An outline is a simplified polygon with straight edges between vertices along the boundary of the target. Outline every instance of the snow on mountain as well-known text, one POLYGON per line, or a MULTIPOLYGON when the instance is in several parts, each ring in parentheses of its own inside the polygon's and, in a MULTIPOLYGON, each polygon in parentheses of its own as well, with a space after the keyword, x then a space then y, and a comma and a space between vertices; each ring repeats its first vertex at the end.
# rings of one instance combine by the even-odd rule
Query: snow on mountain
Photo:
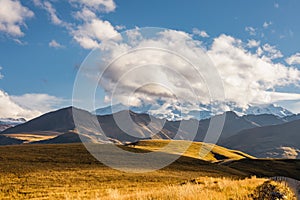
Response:
POLYGON ((1 126, 3 124, 8 124, 17 125, 25 122, 27 121, 23 118, 14 119, 12 118, 0 118, 0 122, 1 126))
POLYGON ((271 105, 259 106, 248 106, 250 107, 246 110, 245 114, 252 114, 256 115, 265 114, 271 114, 282 118, 285 117, 293 115, 294 113, 284 108, 274 104, 269 104, 271 105))
POLYGON ((98 109, 93 112, 99 115, 106 115, 118 112, 124 110, 131 110, 137 113, 146 113, 154 116, 160 118, 165 118, 172 121, 192 118, 200 120, 209 118, 217 114, 221 114, 227 111, 231 111, 235 112, 238 116, 248 115, 252 115, 271 114, 282 118, 293 115, 293 113, 286 109, 274 104, 257 106, 249 105, 247 109, 240 108, 235 104, 231 102, 224 104, 225 103, 201 104, 196 106, 194 105, 181 105, 177 103, 171 104, 164 102, 159 102, 154 105, 143 105, 139 107, 128 107, 122 104, 118 104, 98 109))
POLYGON ((11 127, 21 124, 26 122, 27 121, 23 118, 16 119, 10 118, 0 118, 0 132, 11 127))

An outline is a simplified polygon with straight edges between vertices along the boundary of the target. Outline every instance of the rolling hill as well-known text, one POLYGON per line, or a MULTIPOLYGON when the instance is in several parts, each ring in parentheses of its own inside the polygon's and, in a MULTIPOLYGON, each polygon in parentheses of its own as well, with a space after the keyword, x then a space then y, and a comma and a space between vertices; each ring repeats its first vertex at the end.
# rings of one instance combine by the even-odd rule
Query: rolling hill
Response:
POLYGON ((299 158, 300 146, 300 137, 299 133, 300 127, 300 120, 294 121, 282 124, 255 128, 240 131, 239 133, 233 136, 228 138, 221 143, 221 145, 230 148, 236 149, 248 153, 257 157, 262 157, 283 158, 281 157, 290 158, 299 158))
POLYGON ((172 154, 176 154, 182 151, 187 145, 188 147, 183 156, 214 162, 217 162, 229 160, 250 159, 254 159, 255 157, 249 155, 239 151, 232 150, 216 145, 199 142, 195 142, 176 140, 142 140, 134 144, 134 148, 151 151, 160 151, 172 154), (163 149, 170 144, 172 145, 169 148, 163 149))

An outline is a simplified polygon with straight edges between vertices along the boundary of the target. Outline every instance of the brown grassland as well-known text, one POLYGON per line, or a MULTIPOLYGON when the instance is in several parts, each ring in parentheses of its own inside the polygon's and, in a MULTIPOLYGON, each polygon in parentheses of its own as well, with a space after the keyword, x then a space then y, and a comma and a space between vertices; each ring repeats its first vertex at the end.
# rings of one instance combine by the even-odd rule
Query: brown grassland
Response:
MULTIPOLYGON (((89 154, 82 144, 64 144, 62 145, 21 145, 0 147, 0 199, 116 199, 126 199, 130 200, 137 199, 227 199, 254 199, 253 195, 258 187, 262 185, 267 179, 254 177, 250 178, 253 174, 248 170, 240 170, 238 165, 235 168, 198 159, 193 149, 197 149, 196 146, 192 146, 190 151, 169 166, 153 172, 145 173, 126 173, 112 169, 102 164, 89 154)), ((121 147, 127 150, 134 151, 141 153, 147 150, 152 150, 156 147, 162 144, 158 141, 153 141, 157 144, 141 144, 135 147, 121 147)), ((226 154, 226 149, 221 148, 216 150, 220 154, 226 154)), ((286 193, 288 199, 294 199, 288 190, 286 193)), ((208 156, 210 161, 216 161, 212 154, 208 156)), ((229 151, 228 157, 237 155, 232 155, 233 151, 229 151)), ((282 190, 287 190, 282 185, 282 190)))

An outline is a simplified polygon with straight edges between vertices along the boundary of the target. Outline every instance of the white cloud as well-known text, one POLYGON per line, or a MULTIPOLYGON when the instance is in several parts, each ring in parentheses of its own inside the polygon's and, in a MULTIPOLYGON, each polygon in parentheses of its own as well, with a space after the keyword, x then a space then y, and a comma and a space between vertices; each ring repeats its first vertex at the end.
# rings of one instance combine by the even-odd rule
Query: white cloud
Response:
POLYGON ((277 8, 279 8, 279 4, 278 3, 274 3, 274 7, 277 8))
POLYGON ((74 16, 75 16, 76 19, 84 21, 88 21, 94 19, 98 18, 97 17, 95 13, 89 9, 85 7, 81 10, 76 12, 74 16))
POLYGON ((62 99, 57 97, 46 94, 26 94, 19 96, 11 96, 2 90, 0 90, 0 118, 24 118, 28 120, 36 117, 44 113, 60 107, 60 106, 66 101, 62 99))
POLYGON ((11 0, 1 0, 0 3, 0 31, 1 31, 11 36, 18 37, 24 36, 24 34, 21 29, 22 26, 26 28, 25 20, 33 17, 34 13, 26 7, 23 6, 20 2, 21 1, 11 0))
MULTIPOLYGON (((0 71, 0 80, 4 78, 2 77, 4 77, 2 73, 0 71)), ((0 65, 0 70, 2 70, 2 67, 0 65)))
POLYGON ((90 21, 86 22, 82 25, 79 25, 76 30, 73 31, 74 39, 83 47, 87 49, 91 49, 97 47, 101 41, 118 35, 118 33, 114 28, 109 21, 104 21, 100 19, 93 19, 90 21))
POLYGON ((84 48, 88 49, 92 49, 99 46, 99 43, 103 40, 105 40, 119 35, 119 34, 114 27, 109 21, 98 19, 95 13, 89 9, 85 8, 81 9, 83 10, 76 12, 75 16, 77 19, 81 19, 83 22, 83 24, 79 25, 73 30, 71 34, 72 34, 76 42, 77 42, 84 48))
POLYGON ((245 31, 249 33, 250 35, 255 36, 256 34, 256 29, 250 26, 246 26, 248 27, 245 27, 245 31))
POLYGON ((37 116, 41 114, 42 113, 36 110, 31 110, 23 108, 12 100, 10 96, 6 93, 4 91, 0 90, 0 103, 1 101, 0 108, 0 118, 21 118, 30 119, 37 116))
POLYGON ((69 28, 71 26, 70 24, 65 22, 58 17, 56 9, 53 6, 49 1, 35 0, 33 0, 34 4, 39 7, 45 10, 46 10, 50 17, 51 22, 56 25, 63 26, 67 28, 69 28))
POLYGON ((14 38, 13 41, 17 43, 19 45, 23 46, 28 44, 28 43, 17 38, 14 38))
POLYGON ((58 48, 56 49, 63 48, 64 48, 64 46, 56 41, 57 40, 51 40, 49 43, 49 47, 58 48))
MULTIPOLYGON (((260 55, 253 53, 246 48, 247 44, 240 40, 224 34, 214 39, 213 43, 211 47, 203 47, 201 42, 190 38, 189 34, 178 31, 164 31, 157 34, 152 38, 144 37, 138 28, 127 34, 128 42, 117 41, 111 41, 100 44, 100 47, 104 52, 103 62, 107 64, 113 59, 127 52, 131 49, 137 49, 150 46, 161 49, 176 50, 177 53, 193 61, 197 61, 199 70, 204 73, 208 70, 204 60, 200 62, 201 52, 206 51, 218 70, 223 82, 227 101, 235 102, 239 106, 245 108, 249 104, 261 104, 274 103, 285 99, 294 100, 300 99, 300 95, 291 93, 282 93, 276 92, 276 88, 300 83, 300 70, 280 64, 272 61, 282 56, 279 50, 269 44, 265 44, 259 47, 261 51, 260 55)), ((109 69, 103 75, 99 84, 106 92, 106 100, 112 99, 112 93, 117 85, 121 89, 113 97, 124 104, 128 104, 129 96, 133 105, 137 105, 141 103, 141 99, 145 102, 154 102, 159 98, 174 99, 174 94, 178 95, 191 103, 195 100, 192 92, 186 88, 192 87, 197 95, 201 103, 207 104, 209 96, 205 81, 195 76, 196 72, 186 63, 179 58, 162 51, 150 50, 137 51, 133 54, 127 54, 123 56, 111 65, 109 69), (140 87, 146 81, 160 84, 157 85, 145 86, 137 91, 131 96, 131 91, 140 87)), ((96 74, 94 68, 89 75, 92 77, 96 74)), ((95 67, 108 66, 104 64, 95 67)), ((217 77, 210 77, 213 80, 217 77)))
POLYGON ((197 29, 198 28, 193 28, 192 32, 193 32, 194 35, 197 35, 201 37, 208 38, 209 36, 206 31, 197 29))
MULTIPOLYGON (((47 11, 49 15, 52 23, 66 28, 70 35, 72 35, 74 40, 81 46, 86 49, 92 49, 99 46, 102 41, 115 36, 119 34, 117 30, 120 30, 124 28, 123 26, 118 26, 114 27, 109 21, 100 19, 97 15, 102 12, 111 12, 115 10, 116 6, 113 0, 69 0, 69 3, 73 6, 74 10, 72 14, 75 20, 78 20, 74 23, 69 23, 60 19, 55 8, 50 1, 37 0, 33 0, 34 4, 39 7, 47 11)), ((56 41, 52 41, 51 44, 52 47, 59 47, 56 41)))
MULTIPOLYGON (((263 49, 269 53, 261 57, 255 54, 252 54, 240 45, 240 41, 232 37, 224 35, 219 36, 221 37, 216 38, 211 48, 208 52, 214 62, 219 70, 224 82, 224 85, 227 97, 232 101, 239 103, 241 105, 245 105, 251 103, 271 103, 279 100, 278 94, 275 92, 267 92, 268 90, 272 90, 278 87, 290 84, 297 84, 300 80, 300 72, 296 69, 287 67, 279 63, 272 62, 271 60, 279 56, 279 54, 271 45, 264 45, 263 49)), ((300 98, 297 94, 295 98, 300 98)), ((290 94, 286 94, 288 97, 290 94)))
POLYGON ((249 40, 248 41, 247 46, 250 48, 252 48, 260 46, 260 41, 256 41, 256 40, 251 39, 249 40))
POLYGON ((75 4, 79 4, 84 7, 95 10, 105 12, 111 12, 115 10, 116 6, 115 2, 112 0, 70 0, 71 3, 75 4))
POLYGON ((300 53, 297 53, 291 56, 285 60, 287 64, 288 63, 290 65, 299 65, 300 63, 300 53))
POLYGON ((271 24, 272 26, 272 22, 271 21, 269 22, 264 22, 263 24, 263 28, 268 28, 271 24))
POLYGON ((122 30, 126 29, 126 26, 122 25, 119 25, 115 26, 115 29, 119 31, 122 30))
POLYGON ((284 103, 283 106, 288 109, 294 112, 295 113, 300 113, 300 101, 292 101, 294 102, 289 101, 288 103, 284 103))
POLYGON ((276 46, 273 46, 269 44, 264 44, 262 47, 262 48, 266 54, 265 58, 267 59, 274 60, 272 59, 282 58, 283 56, 283 55, 280 50, 277 49, 276 46))
POLYGON ((48 112, 56 108, 61 105, 64 101, 64 100, 55 96, 53 96, 46 94, 42 94, 28 93, 30 94, 26 94, 19 96, 10 96, 11 100, 13 101, 22 107, 29 110, 35 110, 42 113, 48 112))
POLYGON ((53 7, 51 3, 47 1, 45 2, 44 3, 44 7, 50 15, 51 20, 53 24, 58 25, 64 24, 63 23, 63 21, 57 16, 56 11, 53 7))

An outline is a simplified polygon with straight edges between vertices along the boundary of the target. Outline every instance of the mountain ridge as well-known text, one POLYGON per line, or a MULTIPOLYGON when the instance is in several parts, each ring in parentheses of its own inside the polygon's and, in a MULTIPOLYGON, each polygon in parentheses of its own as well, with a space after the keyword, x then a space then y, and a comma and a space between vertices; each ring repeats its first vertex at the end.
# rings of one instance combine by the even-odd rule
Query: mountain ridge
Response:
POLYGON ((240 150, 246 153, 252 152, 250 154, 259 157, 265 157, 280 158, 284 156, 290 158, 300 158, 300 138, 299 134, 300 126, 300 120, 294 120, 296 121, 287 122, 282 124, 272 125, 243 130, 221 142, 221 146, 228 147, 235 149, 240 150))
MULTIPOLYGON (((146 139, 176 139, 203 142, 211 122, 214 118, 225 117, 224 126, 221 134, 216 144, 227 147, 231 149, 236 149, 257 157, 275 157, 279 157, 292 154, 296 155, 300 148, 293 142, 298 141, 296 137, 300 138, 296 133, 300 128, 300 120, 289 122, 285 118, 281 118, 270 114, 238 116, 235 112, 231 111, 226 112, 208 119, 200 120, 193 119, 178 121, 163 120, 144 113, 140 114, 129 110, 123 110, 112 115, 96 116, 87 111, 71 107, 67 107, 56 111, 50 112, 27 122, 8 129, 0 133, 0 135, 5 136, 2 141, 7 141, 8 137, 13 139, 24 138, 19 136, 30 134, 34 136, 43 135, 49 136, 48 140, 35 141, 32 143, 45 143, 49 144, 66 143, 71 143, 83 141, 101 143, 128 143, 146 139), (271 130, 280 130, 291 123, 295 123, 292 127, 286 128, 281 132, 274 132, 275 135, 267 140, 265 138, 260 141, 250 140, 245 139, 250 135, 256 135, 255 137, 259 138, 264 134, 256 133, 260 128, 267 129, 274 126, 279 128, 271 128, 271 130), (181 129, 181 122, 196 124, 199 126, 196 134, 193 138, 190 131, 181 129), (283 135, 292 131, 291 139, 281 135, 283 135), (263 142, 267 142, 268 148, 265 148, 263 142), (261 149, 261 152, 255 152, 256 148, 261 149), (270 142, 277 145, 269 144, 270 142), (272 152, 277 154, 272 155, 272 152)), ((23 143, 17 140, 11 142, 23 143)), ((289 120, 295 119, 291 115, 289 120)), ((30 143, 33 141, 24 141, 30 143)))
POLYGON ((212 105, 208 104, 209 105, 199 104, 197 109, 191 109, 186 113, 182 112, 178 108, 179 106, 170 105, 166 107, 164 111, 170 111, 166 114, 162 114, 153 110, 155 109, 159 110, 159 107, 152 107, 148 105, 134 106, 127 106, 120 103, 100 108, 96 109, 91 113, 98 115, 107 115, 124 110, 131 110, 137 113, 142 113, 149 114, 156 117, 175 121, 185 119, 189 119, 193 118, 199 120, 207 119, 212 117, 218 114, 221 114, 228 111, 228 110, 233 111, 240 116, 250 115, 254 115, 271 114, 281 118, 283 118, 295 115, 295 114, 288 110, 284 108, 274 104, 264 105, 258 106, 252 105, 248 105, 248 109, 243 109, 237 106, 233 103, 228 103, 221 106, 221 104, 212 105), (226 109, 223 108, 226 107, 226 109))

